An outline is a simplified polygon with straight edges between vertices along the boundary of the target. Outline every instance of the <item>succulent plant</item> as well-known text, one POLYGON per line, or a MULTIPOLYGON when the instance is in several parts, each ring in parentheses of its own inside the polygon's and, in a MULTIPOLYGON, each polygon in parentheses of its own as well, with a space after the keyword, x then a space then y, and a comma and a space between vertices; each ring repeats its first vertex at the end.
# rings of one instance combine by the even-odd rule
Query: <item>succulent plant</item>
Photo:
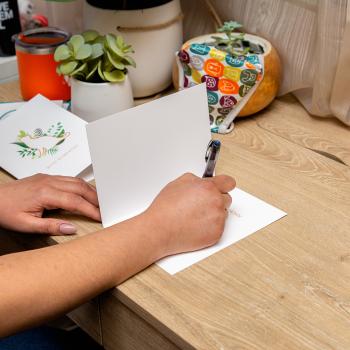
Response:
POLYGON ((80 34, 72 36, 68 42, 57 47, 54 56, 55 61, 59 63, 57 70, 57 74, 73 77, 79 80, 89 82, 123 82, 127 73, 127 66, 131 66, 136 67, 136 63, 129 54, 134 52, 131 45, 127 45, 121 36, 117 36, 113 34, 101 35, 96 30, 89 30, 80 34))
POLYGON ((233 55, 244 55, 248 53, 250 49, 249 47, 241 49, 242 45, 241 44, 244 39, 244 33, 238 33, 232 34, 235 30, 242 27, 242 25, 235 21, 230 21, 226 22, 225 21, 223 26, 218 28, 218 32, 226 34, 226 38, 215 36, 211 36, 215 41, 215 46, 233 55))

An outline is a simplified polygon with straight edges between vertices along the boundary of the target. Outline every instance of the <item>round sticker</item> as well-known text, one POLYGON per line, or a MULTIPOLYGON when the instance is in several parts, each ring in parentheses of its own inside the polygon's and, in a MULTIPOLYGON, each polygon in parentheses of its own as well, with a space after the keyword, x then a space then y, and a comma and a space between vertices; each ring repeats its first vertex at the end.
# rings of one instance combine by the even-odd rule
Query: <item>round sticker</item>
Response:
POLYGON ((181 65, 183 66, 184 74, 188 76, 191 76, 192 72, 190 66, 188 64, 184 63, 181 65))
POLYGON ((210 105, 214 105, 218 103, 218 97, 217 93, 211 91, 207 91, 208 104, 210 105))
POLYGON ((258 76, 258 72, 256 70, 250 69, 245 69, 247 70, 243 70, 241 73, 240 79, 242 83, 246 85, 252 86, 254 85, 256 81, 258 76))
POLYGON ((245 59, 245 57, 243 56, 238 56, 226 55, 225 59, 227 63, 228 64, 233 67, 242 67, 244 63, 245 59))
POLYGON ((202 57, 195 55, 190 58, 190 61, 193 67, 198 70, 202 70, 203 68, 204 63, 204 59, 202 57))
POLYGON ((214 121, 214 117, 211 115, 209 115, 210 125, 212 125, 214 121))
POLYGON ((224 67, 224 65, 215 59, 211 58, 206 61, 204 65, 204 71, 209 75, 213 77, 219 78, 220 77, 223 75, 224 67))
POLYGON ((209 53, 209 54, 211 57, 216 59, 220 61, 224 60, 224 59, 226 55, 226 53, 220 50, 214 49, 216 48, 211 48, 211 49, 209 53))
POLYGON ((201 82, 205 82, 206 84, 207 89, 211 91, 217 91, 218 89, 218 82, 219 82, 218 78, 213 77, 208 75, 203 75, 201 79, 201 82))
POLYGON ((247 67, 245 68, 251 69, 255 69, 255 65, 248 62, 246 62, 245 66, 247 67))
POLYGON ((221 123, 222 123, 225 118, 224 116, 219 115, 218 117, 217 115, 215 122, 218 127, 221 123))
POLYGON ((239 89, 239 94, 242 98, 243 97, 248 93, 251 88, 251 86, 245 85, 241 85, 239 89))
POLYGON ((184 75, 184 87, 187 88, 189 83, 189 82, 188 78, 184 75))
POLYGON ((218 108, 218 113, 223 114, 221 115, 225 115, 229 114, 232 109, 233 108, 218 108))
POLYGON ((239 68, 235 68, 227 66, 224 69, 224 77, 225 77, 233 81, 239 81, 241 72, 241 69, 239 68))
POLYGON ((194 43, 196 44, 191 44, 190 49, 190 51, 196 54, 203 55, 207 55, 209 53, 210 49, 210 47, 204 44, 198 44, 194 43))
POLYGON ((180 50, 178 54, 178 56, 180 60, 181 61, 185 63, 189 63, 190 62, 190 58, 188 53, 186 51, 182 50, 180 50))
POLYGON ((219 81, 219 90, 224 94, 237 94, 239 90, 239 85, 235 82, 229 79, 221 78, 219 81))
POLYGON ((208 106, 209 108, 209 113, 212 113, 214 111, 214 107, 212 106, 208 106))
POLYGON ((246 58, 246 60, 252 64, 258 64, 260 63, 259 59, 257 55, 247 55, 246 58))
POLYGON ((237 102, 237 100, 231 95, 225 95, 220 98, 220 105, 225 108, 229 108, 234 106, 237 102))
POLYGON ((201 83, 201 79, 202 77, 200 73, 195 69, 192 69, 192 78, 197 84, 201 83))

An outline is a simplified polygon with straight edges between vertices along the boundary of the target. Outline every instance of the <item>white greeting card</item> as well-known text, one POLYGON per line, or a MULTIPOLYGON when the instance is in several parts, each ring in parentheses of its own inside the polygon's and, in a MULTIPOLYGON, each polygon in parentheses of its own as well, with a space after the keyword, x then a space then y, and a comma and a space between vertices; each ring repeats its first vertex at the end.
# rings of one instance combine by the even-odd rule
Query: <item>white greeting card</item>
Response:
POLYGON ((205 155, 208 144, 211 139, 206 90, 205 85, 202 84, 107 117, 88 124, 87 130, 103 225, 106 227, 138 214, 147 208, 158 193, 166 184, 186 172, 190 172, 202 176, 205 165, 205 155))
POLYGON ((87 123, 81 119, 41 95, 39 95, 22 105, 16 105, 17 110, 0 122, 0 166, 17 178, 23 178, 38 173, 42 173, 56 175, 77 176, 89 166, 91 162, 85 127, 87 123))

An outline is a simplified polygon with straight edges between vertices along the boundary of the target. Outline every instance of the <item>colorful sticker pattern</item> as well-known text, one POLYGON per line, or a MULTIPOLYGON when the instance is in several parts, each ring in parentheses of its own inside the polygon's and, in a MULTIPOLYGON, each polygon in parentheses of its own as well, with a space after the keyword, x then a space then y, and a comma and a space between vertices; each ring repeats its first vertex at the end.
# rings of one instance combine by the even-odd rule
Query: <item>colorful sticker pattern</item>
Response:
POLYGON ((261 56, 257 54, 250 54, 237 56, 233 56, 212 46, 201 43, 193 43, 179 51, 178 56, 182 66, 183 70, 180 74, 184 76, 182 88, 190 87, 200 83, 206 83, 209 109, 209 116, 212 132, 217 132, 220 125, 231 111, 236 107, 253 86, 257 84, 262 80, 263 74, 263 60, 261 56))

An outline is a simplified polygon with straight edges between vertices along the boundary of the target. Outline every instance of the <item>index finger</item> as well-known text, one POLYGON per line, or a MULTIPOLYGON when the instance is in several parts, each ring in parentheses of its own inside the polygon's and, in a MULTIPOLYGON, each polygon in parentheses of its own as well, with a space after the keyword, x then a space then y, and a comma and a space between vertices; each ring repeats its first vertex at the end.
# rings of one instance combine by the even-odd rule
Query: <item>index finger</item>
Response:
POLYGON ((227 193, 234 189, 236 185, 236 183, 235 179, 230 176, 226 175, 219 175, 211 178, 206 178, 206 180, 211 181, 213 182, 221 193, 227 193))

